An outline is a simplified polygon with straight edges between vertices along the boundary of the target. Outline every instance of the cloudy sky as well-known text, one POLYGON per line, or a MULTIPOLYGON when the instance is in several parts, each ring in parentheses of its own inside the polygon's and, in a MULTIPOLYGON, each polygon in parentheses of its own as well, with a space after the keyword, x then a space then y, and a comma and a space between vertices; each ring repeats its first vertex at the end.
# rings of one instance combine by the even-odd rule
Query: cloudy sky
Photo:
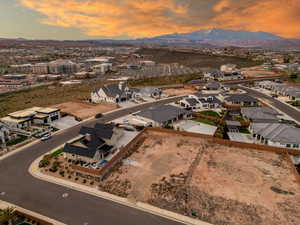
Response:
POLYGON ((123 39, 155 36, 164 34, 189 32, 209 28, 221 28, 237 30, 262 31, 269 32, 289 38, 300 38, 300 0, 0 0, 0 37, 10 38, 21 37, 35 39, 91 39, 106 38, 123 39))

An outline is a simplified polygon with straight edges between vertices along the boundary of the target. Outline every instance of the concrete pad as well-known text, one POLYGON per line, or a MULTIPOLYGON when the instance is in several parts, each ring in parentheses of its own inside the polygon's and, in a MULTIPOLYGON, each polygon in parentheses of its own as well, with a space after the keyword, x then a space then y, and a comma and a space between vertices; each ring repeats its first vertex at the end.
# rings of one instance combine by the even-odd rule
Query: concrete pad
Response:
POLYGON ((254 143, 254 141, 251 135, 252 134, 246 134, 234 132, 227 132, 228 135, 230 140, 232 141, 241 142, 250 143, 254 143))
POLYGON ((79 124, 79 122, 75 120, 75 118, 71 116, 65 116, 67 117, 63 117, 60 119, 51 123, 51 125, 59 129, 66 129, 74 126, 78 124, 79 124))
POLYGON ((215 126, 210 125, 193 121, 191 120, 183 120, 174 124, 174 128, 177 129, 184 131, 195 133, 204 134, 213 136, 217 129, 217 127, 215 126))

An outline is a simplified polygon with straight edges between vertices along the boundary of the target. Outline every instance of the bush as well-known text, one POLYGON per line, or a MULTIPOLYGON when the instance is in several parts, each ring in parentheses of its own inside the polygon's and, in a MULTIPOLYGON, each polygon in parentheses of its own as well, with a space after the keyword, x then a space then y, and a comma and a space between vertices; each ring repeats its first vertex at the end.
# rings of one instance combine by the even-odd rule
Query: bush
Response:
POLYGON ((58 168, 56 167, 51 167, 49 170, 49 171, 54 173, 57 172, 58 168))
POLYGON ((59 174, 63 177, 65 172, 64 171, 60 171, 59 174))
POLYGON ((73 178, 69 175, 68 178, 69 179, 73 178))
POLYGON ((87 182, 85 178, 83 181, 83 183, 86 183, 87 182))
POLYGON ((94 183, 94 181, 92 181, 91 180, 90 185, 93 185, 94 183))
POLYGON ((49 160, 45 159, 42 159, 39 163, 39 168, 47 167, 50 163, 49 160))

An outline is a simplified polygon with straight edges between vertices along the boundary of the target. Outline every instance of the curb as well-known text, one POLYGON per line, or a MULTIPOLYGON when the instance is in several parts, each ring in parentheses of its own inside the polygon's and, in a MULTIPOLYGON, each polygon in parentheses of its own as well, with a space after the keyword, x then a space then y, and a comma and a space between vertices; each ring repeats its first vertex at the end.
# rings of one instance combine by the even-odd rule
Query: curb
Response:
MULTIPOLYGON (((165 218, 188 225, 212 225, 212 224, 185 216, 166 210, 150 205, 145 203, 139 202, 134 203, 125 198, 120 197, 106 192, 100 191, 94 188, 88 187, 84 185, 74 183, 70 181, 66 181, 62 179, 43 174, 39 171, 38 166, 39 160, 41 160, 43 156, 38 157, 29 167, 28 172, 34 177, 41 180, 63 186, 74 190, 79 191, 98 197, 129 207, 145 212, 165 218)), ((59 148, 59 147, 51 151, 52 152, 59 148)))
POLYGON ((0 200, 0 208, 11 207, 15 207, 19 212, 30 215, 38 219, 41 219, 48 222, 53 224, 54 225, 67 225, 63 223, 56 220, 52 219, 48 217, 32 211, 10 203, 6 202, 2 200, 0 200))

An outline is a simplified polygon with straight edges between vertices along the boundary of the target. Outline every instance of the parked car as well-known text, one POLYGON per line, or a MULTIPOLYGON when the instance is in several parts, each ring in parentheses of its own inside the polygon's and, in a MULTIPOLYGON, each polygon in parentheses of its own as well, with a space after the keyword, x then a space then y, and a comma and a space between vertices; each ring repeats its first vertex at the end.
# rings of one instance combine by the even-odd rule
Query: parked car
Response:
POLYGON ((45 141, 51 138, 52 134, 51 136, 51 133, 47 133, 45 134, 41 137, 42 142, 43 141, 45 141))
POLYGON ((103 117, 103 114, 101 113, 99 113, 95 115, 95 118, 98 119, 103 117))

